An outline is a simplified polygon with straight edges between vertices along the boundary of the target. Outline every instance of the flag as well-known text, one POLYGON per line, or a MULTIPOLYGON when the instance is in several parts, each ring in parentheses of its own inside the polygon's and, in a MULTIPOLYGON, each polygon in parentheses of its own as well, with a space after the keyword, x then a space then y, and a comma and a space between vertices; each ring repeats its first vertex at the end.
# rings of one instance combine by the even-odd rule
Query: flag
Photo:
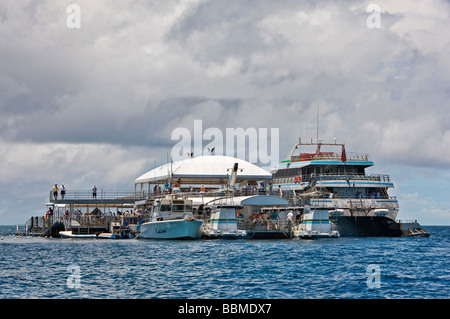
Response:
POLYGON ((343 144, 342 147, 341 161, 345 163, 347 161, 345 147, 343 144))

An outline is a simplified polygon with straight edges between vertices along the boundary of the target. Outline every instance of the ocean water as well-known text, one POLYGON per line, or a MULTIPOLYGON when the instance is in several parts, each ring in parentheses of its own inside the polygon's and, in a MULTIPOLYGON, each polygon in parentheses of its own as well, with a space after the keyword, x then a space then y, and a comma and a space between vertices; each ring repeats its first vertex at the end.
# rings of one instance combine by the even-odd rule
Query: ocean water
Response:
POLYGON ((66 299, 85 298, 116 299, 179 298, 200 299, 315 299, 332 298, 371 299, 429 299, 446 299, 450 297, 450 226, 424 226, 432 235, 428 238, 348 238, 309 240, 240 240, 234 241, 218 240, 172 241, 138 240, 61 239, 15 236, 15 226, 0 226, 0 299, 28 299, 33 298, 66 299))

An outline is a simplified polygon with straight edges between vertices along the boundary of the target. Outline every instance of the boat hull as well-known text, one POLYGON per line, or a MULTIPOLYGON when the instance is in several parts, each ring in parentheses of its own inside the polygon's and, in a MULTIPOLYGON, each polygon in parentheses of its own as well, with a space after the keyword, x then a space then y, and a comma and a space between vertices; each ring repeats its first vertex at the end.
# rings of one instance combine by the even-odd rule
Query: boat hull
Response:
POLYGON ((257 231, 252 230, 248 230, 247 233, 247 238, 252 239, 291 239, 292 237, 292 232, 288 231, 274 230, 265 230, 267 231, 261 230, 255 230, 257 231))
POLYGON ((170 220, 151 222, 143 223, 140 227, 140 232, 138 238, 149 239, 200 239, 202 234, 201 229, 203 222, 202 220, 194 220, 184 219, 182 220, 170 220))
POLYGON ((404 235, 401 226, 401 224, 385 216, 331 216, 330 221, 332 225, 332 229, 338 231, 342 237, 367 237, 371 236, 376 237, 400 237, 404 235))
POLYGON ((209 231, 204 231, 202 237, 208 239, 246 239, 247 237, 247 233, 246 231, 228 232, 219 232, 211 230, 209 231))

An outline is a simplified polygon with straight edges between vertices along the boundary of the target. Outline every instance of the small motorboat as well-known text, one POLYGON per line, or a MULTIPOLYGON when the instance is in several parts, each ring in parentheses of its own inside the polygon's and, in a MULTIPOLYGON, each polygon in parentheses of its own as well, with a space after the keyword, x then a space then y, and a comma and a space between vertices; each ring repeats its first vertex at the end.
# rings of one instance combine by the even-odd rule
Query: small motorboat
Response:
POLYGON ((182 199, 177 199, 176 196, 167 195, 166 199, 156 200, 153 206, 151 220, 143 223, 140 227, 140 232, 138 238, 149 239, 199 239, 202 235, 201 227, 204 221, 193 218, 192 200, 182 199))
POLYGON ((61 238, 73 238, 90 239, 97 238, 97 235, 93 234, 73 234, 73 232, 71 231, 61 231, 58 233, 61 238))

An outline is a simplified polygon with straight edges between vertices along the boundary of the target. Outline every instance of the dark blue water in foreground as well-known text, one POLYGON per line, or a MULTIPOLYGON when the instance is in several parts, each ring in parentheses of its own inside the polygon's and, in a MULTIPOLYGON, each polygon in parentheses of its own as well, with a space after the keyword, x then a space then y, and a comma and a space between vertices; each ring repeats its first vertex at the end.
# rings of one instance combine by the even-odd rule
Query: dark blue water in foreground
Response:
POLYGON ((81 240, 7 236, 16 232, 14 227, 0 226, 0 234, 4 235, 0 243, 0 298, 130 298, 134 299, 151 298, 186 298, 197 299, 212 298, 241 299, 254 298, 273 299, 334 298, 450 298, 450 226, 424 226, 432 235, 428 238, 346 238, 314 240, 245 240, 233 241, 213 240, 179 241, 121 240, 81 240))

